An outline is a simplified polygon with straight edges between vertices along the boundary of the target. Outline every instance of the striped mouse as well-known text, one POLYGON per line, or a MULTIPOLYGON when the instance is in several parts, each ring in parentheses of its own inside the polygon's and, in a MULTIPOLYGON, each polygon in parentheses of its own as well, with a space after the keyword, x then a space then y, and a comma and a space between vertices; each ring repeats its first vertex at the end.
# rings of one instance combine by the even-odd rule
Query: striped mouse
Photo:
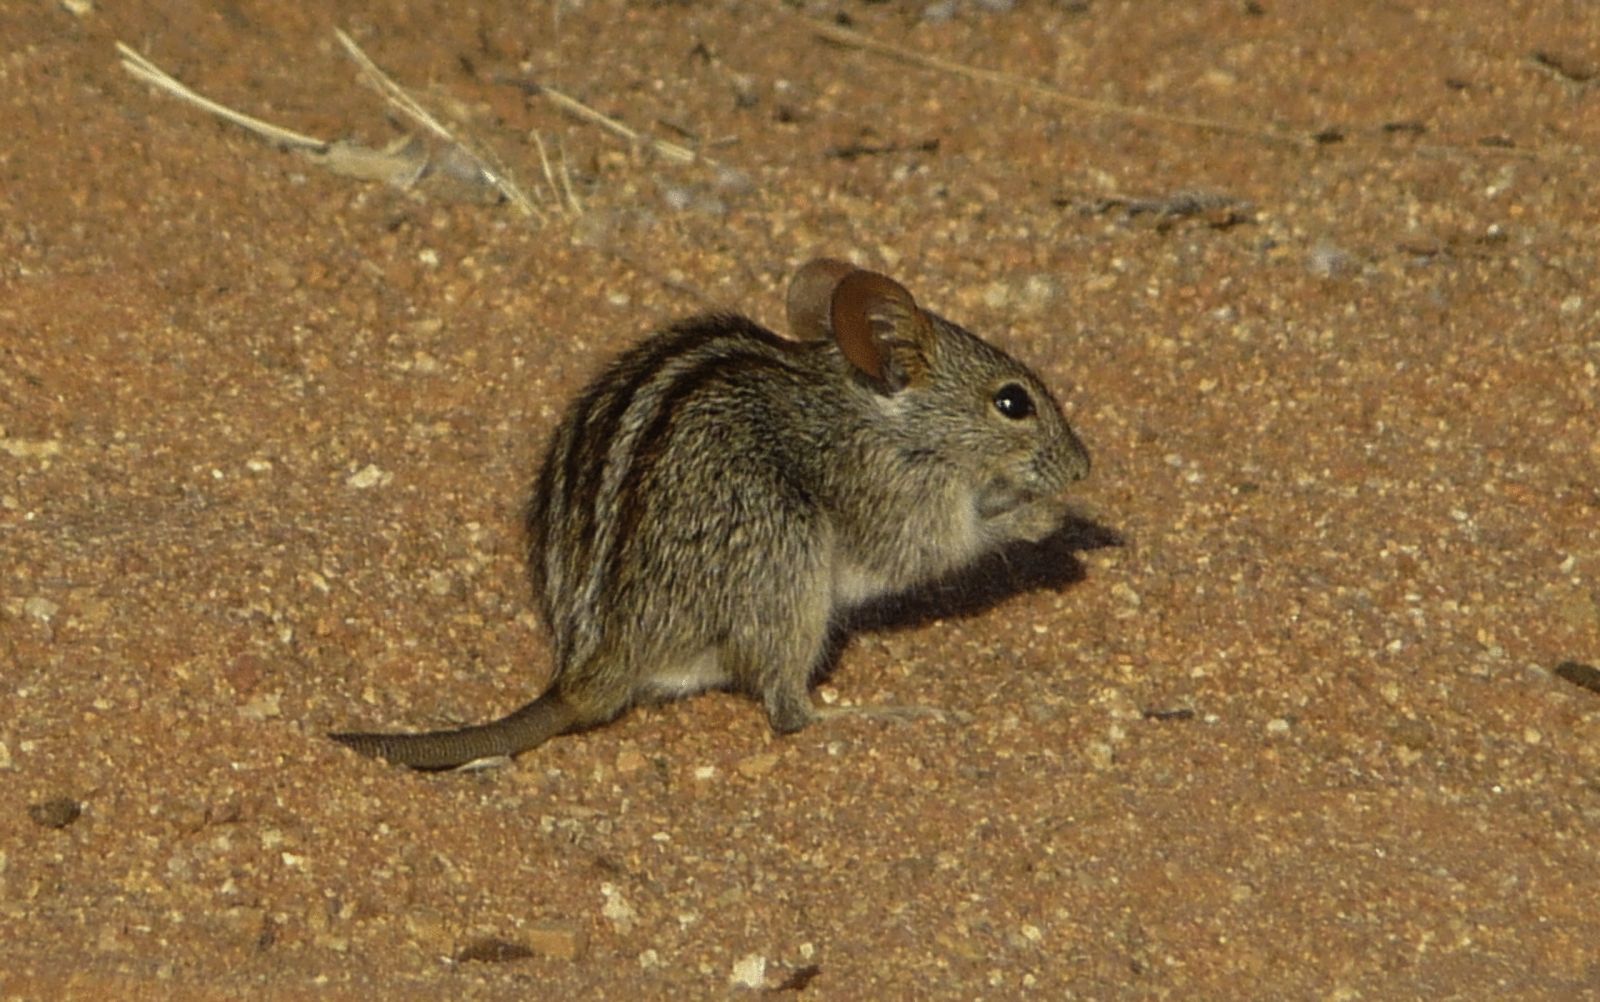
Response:
POLYGON ((787 296, 788 340, 739 315, 717 314, 688 319, 652 335, 618 358, 571 404, 548 446, 526 510, 531 578, 553 640, 555 672, 544 694, 494 722, 422 734, 338 733, 330 736, 362 753, 419 769, 438 770, 526 751, 559 734, 605 723, 635 705, 715 689, 735 689, 760 701, 775 732, 795 732, 829 711, 813 706, 808 685, 826 657, 832 633, 853 609, 939 579, 1013 543, 1043 540, 1068 514, 1063 489, 1088 474, 1089 455, 1036 373, 998 348, 918 305, 907 290, 887 276, 833 259, 816 259, 794 274, 787 296))

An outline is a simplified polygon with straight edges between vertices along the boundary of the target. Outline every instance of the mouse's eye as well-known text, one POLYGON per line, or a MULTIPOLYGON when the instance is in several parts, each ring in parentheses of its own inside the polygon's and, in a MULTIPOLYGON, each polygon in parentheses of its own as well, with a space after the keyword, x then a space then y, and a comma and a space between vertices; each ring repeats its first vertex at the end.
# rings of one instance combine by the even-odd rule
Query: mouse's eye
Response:
POLYGON ((1016 383, 1007 383, 996 392, 993 401, 995 408, 1003 415, 1013 420, 1021 420, 1032 416, 1035 412, 1034 400, 1025 387, 1016 383))

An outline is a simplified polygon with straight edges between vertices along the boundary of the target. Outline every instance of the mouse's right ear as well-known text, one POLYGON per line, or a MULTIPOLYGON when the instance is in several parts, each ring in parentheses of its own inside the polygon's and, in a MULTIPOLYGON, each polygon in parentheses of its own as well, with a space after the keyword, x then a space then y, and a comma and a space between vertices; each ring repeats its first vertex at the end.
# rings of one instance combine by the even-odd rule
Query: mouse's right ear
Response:
POLYGON ((846 261, 819 257, 808 262, 795 273, 788 288, 786 308, 789 330, 792 337, 804 341, 833 339, 831 314, 834 291, 842 279, 857 268, 846 261))

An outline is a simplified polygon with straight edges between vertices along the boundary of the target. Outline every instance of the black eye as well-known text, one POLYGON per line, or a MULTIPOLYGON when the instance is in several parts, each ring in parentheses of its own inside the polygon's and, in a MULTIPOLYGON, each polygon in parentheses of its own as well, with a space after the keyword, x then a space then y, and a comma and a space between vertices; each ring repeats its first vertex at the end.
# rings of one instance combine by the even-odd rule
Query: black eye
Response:
POLYGON ((994 406, 1003 415, 1013 420, 1022 420, 1035 414, 1035 404, 1027 389, 1017 383, 1007 383, 998 390, 993 399, 994 406))

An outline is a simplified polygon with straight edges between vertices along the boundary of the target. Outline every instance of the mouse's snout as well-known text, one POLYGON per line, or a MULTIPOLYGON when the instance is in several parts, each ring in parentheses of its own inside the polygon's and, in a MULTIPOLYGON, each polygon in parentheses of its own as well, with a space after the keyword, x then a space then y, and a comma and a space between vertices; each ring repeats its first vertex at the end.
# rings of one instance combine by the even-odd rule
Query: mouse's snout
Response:
POLYGON ((1079 481, 1088 476, 1091 468, 1091 461, 1089 452, 1071 428, 1063 422, 1061 435, 1052 443, 1052 447, 1049 451, 1049 466, 1059 479, 1062 486, 1079 481))

